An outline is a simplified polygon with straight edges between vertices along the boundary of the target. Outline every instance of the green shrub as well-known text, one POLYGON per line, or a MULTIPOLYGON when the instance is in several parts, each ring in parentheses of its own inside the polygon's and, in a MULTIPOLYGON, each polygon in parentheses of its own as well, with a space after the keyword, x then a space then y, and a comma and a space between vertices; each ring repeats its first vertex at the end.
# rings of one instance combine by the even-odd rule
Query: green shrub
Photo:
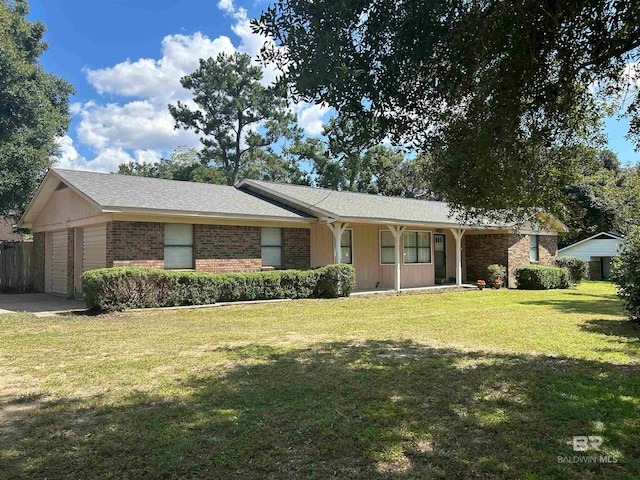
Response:
POLYGON ((556 260, 556 267, 563 268, 568 272, 570 282, 575 285, 589 278, 589 263, 585 260, 578 257, 558 257, 556 260))
POLYGON ((621 300, 625 310, 632 321, 640 322, 640 227, 636 227, 627 237, 621 248, 619 255, 613 258, 612 265, 611 277, 617 286, 617 295, 621 300))
POLYGON ((506 277, 506 267, 502 265, 496 264, 492 264, 484 267, 482 275, 483 275, 482 279, 485 280, 488 287, 495 287, 496 280, 500 280, 504 284, 506 277))
POLYGON ((545 289, 563 289, 570 286, 568 272, 564 268, 547 267, 536 265, 526 265, 515 268, 515 276, 518 289, 538 290, 545 289))
POLYGON ((166 306, 211 304, 219 302, 228 302, 254 300, 312 298, 332 298, 350 295, 355 283, 355 271, 351 265, 330 265, 309 271, 290 270, 249 273, 237 273, 215 274, 203 272, 168 271, 159 269, 131 267, 98 269, 86 272, 82 277, 82 286, 87 307, 104 311, 166 306))

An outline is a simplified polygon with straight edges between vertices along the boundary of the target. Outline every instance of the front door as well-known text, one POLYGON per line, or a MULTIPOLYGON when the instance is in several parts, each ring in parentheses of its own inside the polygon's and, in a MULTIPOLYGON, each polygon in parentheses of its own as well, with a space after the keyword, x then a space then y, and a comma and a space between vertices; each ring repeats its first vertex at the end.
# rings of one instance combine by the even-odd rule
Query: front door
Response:
POLYGON ((434 234, 434 252, 435 280, 436 284, 441 284, 447 278, 446 269, 446 236, 443 234, 434 234))

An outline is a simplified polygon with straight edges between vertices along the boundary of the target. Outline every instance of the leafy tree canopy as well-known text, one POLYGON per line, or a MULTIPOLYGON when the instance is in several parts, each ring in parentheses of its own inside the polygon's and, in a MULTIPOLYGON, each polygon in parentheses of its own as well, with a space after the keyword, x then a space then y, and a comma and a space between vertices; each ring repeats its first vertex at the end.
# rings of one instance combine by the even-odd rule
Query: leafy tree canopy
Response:
MULTIPOLYGON (((162 158, 159 163, 147 162, 131 162, 120 164, 117 173, 121 174, 204 183, 221 184, 227 184, 227 176, 221 168, 214 166, 204 165, 197 149, 180 146, 167 158, 162 158)), ((283 158, 269 149, 257 149, 245 158, 245 165, 239 178, 250 178, 284 183, 309 184, 309 179, 307 174, 301 171, 297 164, 283 158)))
MULTIPOLYGON (((582 0, 567 2, 551 0, 493 1, 446 0, 438 2, 382 0, 316 0, 277 0, 254 24, 255 31, 273 36, 276 46, 263 48, 263 61, 276 63, 286 72, 282 81, 298 99, 323 102, 336 108, 340 115, 351 117, 375 126, 367 131, 378 140, 389 134, 398 142, 410 142, 429 152, 433 160, 427 173, 435 190, 453 204, 474 214, 491 209, 509 209, 518 214, 539 206, 558 213, 563 203, 562 186, 575 182, 577 152, 585 145, 598 145, 602 115, 609 113, 612 99, 636 85, 624 73, 626 64, 637 59, 640 42, 640 2, 617 0, 582 0)), ((636 96, 626 112, 632 116, 630 135, 637 141, 640 137, 640 101, 636 96)))
POLYGON ((249 55, 238 53, 231 55, 221 54, 216 58, 202 59, 197 70, 181 79, 182 86, 193 92, 196 109, 181 102, 168 107, 175 120, 176 128, 191 129, 202 135, 200 139, 203 147, 199 155, 202 165, 215 167, 223 173, 227 184, 232 185, 247 175, 245 169, 252 168, 255 174, 255 161, 268 154, 257 152, 267 148, 284 137, 290 136, 295 128, 295 118, 288 108, 286 93, 283 89, 265 87, 260 82, 262 75, 262 69, 252 65, 249 55))
POLYGON ((64 134, 70 122, 68 103, 69 97, 74 91, 71 85, 64 80, 44 71, 38 59, 48 46, 41 40, 46 27, 40 22, 29 22, 25 18, 29 11, 28 4, 22 0, 0 0, 0 213, 4 214, 10 211, 23 211, 52 162, 58 148, 56 138, 64 134))
POLYGON ((405 158, 402 150, 381 145, 375 145, 363 133, 364 129, 360 123, 339 118, 330 119, 323 129, 323 137, 299 138, 288 147, 283 149, 283 154, 294 163, 307 164, 312 173, 313 181, 316 186, 338 190, 347 190, 391 196, 400 196, 412 198, 430 196, 432 192, 424 174, 428 163, 428 157, 422 155, 415 158, 405 158))

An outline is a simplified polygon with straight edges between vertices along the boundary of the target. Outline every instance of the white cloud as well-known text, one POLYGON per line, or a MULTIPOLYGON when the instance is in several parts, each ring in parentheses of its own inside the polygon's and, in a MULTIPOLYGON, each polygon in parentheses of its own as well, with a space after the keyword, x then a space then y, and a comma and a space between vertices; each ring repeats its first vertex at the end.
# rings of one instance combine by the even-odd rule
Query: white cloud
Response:
POLYGON ((133 96, 145 98, 155 97, 167 100, 178 97, 183 98, 189 94, 180 85, 180 78, 196 70, 200 59, 214 57, 221 53, 233 53, 235 49, 229 38, 224 35, 212 40, 198 31, 192 35, 185 35, 179 34, 166 36, 162 41, 161 49, 162 57, 158 60, 145 58, 134 61, 127 60, 112 67, 100 69, 85 69, 87 79, 96 89, 99 93, 111 93, 123 96, 133 96))
POLYGON ((80 113, 81 119, 77 129, 78 139, 84 144, 99 150, 109 147, 113 147, 129 149, 155 149, 170 150, 179 145, 195 146, 199 144, 197 135, 193 132, 174 128, 174 120, 165 105, 153 100, 138 100, 121 105, 112 103, 104 105, 88 104, 82 108, 80 113))
POLYGON ((138 162, 155 163, 159 162, 162 157, 162 152, 158 150, 148 149, 135 149, 132 155, 120 147, 108 147, 100 150, 96 157, 92 160, 88 160, 79 154, 74 145, 72 138, 66 135, 58 139, 59 150, 60 152, 54 167, 69 169, 74 169, 87 170, 99 172, 110 172, 117 171, 119 165, 133 161, 138 162))
MULTIPOLYGON (((200 58, 214 57, 221 53, 246 52, 257 62, 257 56, 264 43, 271 39, 252 32, 247 10, 236 5, 233 0, 219 0, 217 6, 232 22, 231 28, 240 41, 236 48, 229 37, 222 36, 212 39, 202 33, 166 35, 162 41, 159 58, 128 59, 115 65, 102 68, 84 70, 87 80, 100 95, 110 95, 108 101, 101 101, 99 97, 89 101, 70 104, 70 112, 78 120, 74 134, 76 146, 70 136, 62 137, 60 145, 61 151, 58 165, 65 168, 81 168, 102 171, 115 171, 119 163, 131 161, 157 161, 162 153, 167 154, 178 146, 199 147, 198 135, 192 132, 174 128, 174 121, 166 106, 179 100, 192 105, 191 94, 180 85, 180 78, 196 70, 200 58), (94 152, 95 158, 91 161, 79 154, 78 150, 94 152)), ((299 119, 301 126, 307 134, 316 135, 321 133, 323 120, 330 108, 318 105, 301 104, 292 106, 299 119)), ((278 72, 271 66, 264 71, 263 84, 268 85, 274 81, 278 72)))
POLYGON ((218 9, 219 9, 227 13, 232 13, 235 11, 235 7, 233 1, 234 0, 220 0, 217 5, 218 9))
POLYGON ((311 135, 321 135, 325 117, 331 110, 330 107, 324 105, 314 104, 303 104, 297 106, 296 110, 297 110, 299 126, 303 129, 306 134, 311 135))

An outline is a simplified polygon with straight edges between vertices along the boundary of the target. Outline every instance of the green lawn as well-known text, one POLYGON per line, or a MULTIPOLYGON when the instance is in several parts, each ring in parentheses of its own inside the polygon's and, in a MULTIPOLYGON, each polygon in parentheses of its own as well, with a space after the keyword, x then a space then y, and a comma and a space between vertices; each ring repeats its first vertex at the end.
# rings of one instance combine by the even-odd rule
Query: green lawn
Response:
POLYGON ((296 301, 209 309, 48 318, 20 314, 0 316, 0 478, 224 478, 494 478, 640 478, 640 328, 625 321, 611 284, 590 281, 576 290, 539 292, 481 291, 386 298, 296 301), (572 452, 573 435, 595 435, 603 437, 602 452, 572 452), (607 455, 617 463, 560 463, 558 456, 607 455))

